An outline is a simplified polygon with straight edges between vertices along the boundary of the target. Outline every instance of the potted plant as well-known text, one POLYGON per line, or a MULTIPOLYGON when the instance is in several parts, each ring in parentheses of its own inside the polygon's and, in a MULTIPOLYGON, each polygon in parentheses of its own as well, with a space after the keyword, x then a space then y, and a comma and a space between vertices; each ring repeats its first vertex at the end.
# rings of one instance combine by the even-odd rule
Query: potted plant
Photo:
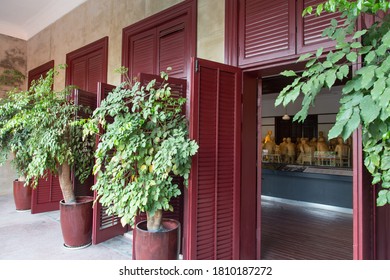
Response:
MULTIPOLYGON (((170 204, 171 199, 180 195, 180 191, 177 184, 172 181, 172 175, 182 176, 187 186, 191 164, 191 157, 197 152, 198 146, 194 140, 189 139, 186 118, 181 112, 186 98, 176 98, 171 95, 171 88, 167 82, 168 76, 166 72, 162 72, 161 77, 163 81, 159 86, 155 79, 151 81, 146 85, 142 85, 139 81, 132 83, 125 74, 124 82, 114 89, 94 112, 92 117, 85 125, 85 134, 98 133, 101 129, 100 141, 95 152, 95 160, 94 173, 98 177, 93 189, 97 191, 99 202, 108 208, 108 213, 118 215, 121 219, 122 226, 127 224, 134 226, 136 216, 143 212, 147 214, 147 220, 136 224, 135 254, 137 259, 174 259, 178 257, 178 239, 173 241, 172 253, 163 252, 163 246, 167 247, 168 240, 178 236, 179 226, 177 221, 163 219, 162 215, 163 211, 174 210, 170 204), (160 244, 153 244, 157 239, 160 244)), ((121 67, 120 72, 123 74, 127 73, 127 69, 121 67)))
POLYGON ((24 91, 19 92, 15 89, 7 93, 6 96, 0 99, 0 164, 4 164, 7 160, 10 154, 14 155, 10 163, 14 166, 19 177, 19 178, 13 181, 13 192, 16 210, 19 211, 25 211, 31 209, 31 187, 28 185, 25 186, 25 176, 27 165, 31 158, 26 143, 30 133, 30 129, 16 122, 14 118, 21 114, 30 107, 28 92, 24 91))
MULTIPOLYGON (((55 68, 48 71, 46 77, 33 82, 29 90, 29 95, 31 107, 15 118, 17 122, 31 129, 30 134, 27 140, 27 145, 31 158, 26 170, 26 184, 31 183, 32 187, 37 187, 37 178, 45 177, 48 171, 58 175, 61 189, 64 198, 60 203, 60 220, 65 246, 72 248, 80 248, 91 244, 92 222, 92 209, 93 197, 76 197, 73 188, 72 173, 82 182, 91 174, 93 165, 93 152, 95 144, 95 139, 82 137, 82 126, 78 120, 81 112, 88 109, 75 104, 71 96, 73 87, 69 86, 58 92, 53 89, 54 77, 60 72, 55 68)), ((60 69, 64 68, 61 64, 60 69)))

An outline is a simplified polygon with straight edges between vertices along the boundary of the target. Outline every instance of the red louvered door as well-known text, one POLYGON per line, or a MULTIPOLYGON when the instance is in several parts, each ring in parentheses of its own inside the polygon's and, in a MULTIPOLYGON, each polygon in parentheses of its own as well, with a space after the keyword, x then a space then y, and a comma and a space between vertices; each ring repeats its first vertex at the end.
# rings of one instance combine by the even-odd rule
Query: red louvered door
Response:
MULTIPOLYGON (((127 227, 123 227, 120 222, 120 218, 115 215, 108 215, 106 212, 107 207, 103 207, 100 203, 95 203, 93 211, 93 223, 92 240, 93 244, 97 244, 112 238, 118 235, 122 235, 127 231, 127 227)), ((102 100, 116 87, 105 83, 98 83, 97 98, 97 107, 99 107, 102 100)), ((96 190, 94 196, 95 200, 97 196, 96 190)), ((99 140, 97 137, 97 143, 99 140)))
POLYGON ((307 6, 312 6, 314 11, 317 5, 324 2, 323 0, 298 0, 297 5, 297 53, 299 54, 313 51, 323 47, 324 49, 329 48, 335 46, 335 43, 326 37, 322 37, 322 32, 329 26, 332 19, 336 19, 340 24, 344 22, 346 18, 341 18, 340 13, 324 13, 320 16, 317 16, 314 12, 310 15, 306 15, 305 17, 302 17, 302 12, 307 6))
MULTIPOLYGON (((96 109, 97 103, 97 97, 95 93, 86 91, 80 89, 76 89, 74 94, 74 98, 75 104, 80 105, 84 107, 88 107, 92 111, 96 109)), ((74 191, 76 196, 93 196, 93 192, 91 188, 94 183, 94 176, 91 174, 82 184, 77 177, 73 176, 73 185, 74 191)), ((90 117, 91 115, 84 112, 79 117, 86 118, 90 117)))
POLYGON ((71 52, 66 55, 66 63, 68 66, 66 69, 66 84, 76 86, 80 89, 97 94, 97 82, 107 82, 108 47, 108 37, 103 38, 71 52))
POLYGON ((31 213, 34 214, 55 210, 59 210, 59 201, 63 199, 63 197, 59 182, 58 176, 51 173, 52 172, 47 172, 47 176, 43 178, 39 178, 37 187, 33 190, 32 194, 32 198, 31 213))
POLYGON ((187 232, 186 237, 186 246, 185 259, 239 259, 240 197, 240 182, 241 96, 241 81, 242 77, 241 70, 238 68, 204 60, 198 59, 193 61, 194 67, 193 79, 191 85, 190 136, 199 143, 199 150, 193 160, 188 191, 188 213, 189 217, 186 223, 187 232))
POLYGON ((239 65, 243 65, 252 63, 295 54, 295 28, 296 24, 295 20, 295 0, 275 0, 271 1, 265 0, 240 0, 239 5, 239 65))
POLYGON ((188 42, 186 35, 185 22, 185 16, 184 16, 170 22, 157 28, 158 48, 157 47, 158 53, 158 73, 162 71, 166 71, 167 67, 171 67, 173 69, 169 72, 171 77, 180 78, 187 78, 187 65, 189 62, 188 58, 190 57, 188 42))
MULTIPOLYGON (((33 189, 32 194, 32 198, 31 213, 34 214, 50 211, 57 210, 59 209, 59 201, 63 199, 62 192, 60 188, 58 177, 50 172, 47 172, 47 176, 38 180, 37 188, 33 189)), ((30 86, 32 81, 40 78, 41 76, 44 77, 49 70, 54 67, 54 61, 52 60, 36 68, 29 71, 28 76, 28 85, 30 86)))
POLYGON ((127 63, 129 69, 129 73, 130 77, 134 77, 138 73, 155 73, 156 57, 156 29, 152 29, 130 37, 128 45, 129 50, 128 54, 127 63))

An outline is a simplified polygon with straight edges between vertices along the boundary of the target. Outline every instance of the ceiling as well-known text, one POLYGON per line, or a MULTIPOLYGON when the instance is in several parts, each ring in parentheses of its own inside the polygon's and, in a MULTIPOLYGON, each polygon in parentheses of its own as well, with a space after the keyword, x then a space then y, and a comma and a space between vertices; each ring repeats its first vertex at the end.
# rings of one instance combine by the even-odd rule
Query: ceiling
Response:
POLYGON ((10 36, 22 39, 27 40, 45 28, 49 25, 87 0, 1 0, 0 17, 0 34, 4 34, 10 36))

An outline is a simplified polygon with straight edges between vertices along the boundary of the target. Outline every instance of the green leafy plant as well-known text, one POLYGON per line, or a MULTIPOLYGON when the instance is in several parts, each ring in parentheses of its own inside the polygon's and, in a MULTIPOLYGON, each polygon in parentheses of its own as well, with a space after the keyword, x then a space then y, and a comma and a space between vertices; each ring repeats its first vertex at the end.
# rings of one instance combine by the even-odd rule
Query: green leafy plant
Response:
MULTIPOLYGON (((88 138, 83 141, 82 132, 82 126, 78 120, 80 111, 88 109, 74 104, 71 94, 73 87, 69 86, 58 92, 53 90, 54 77, 59 73, 56 67, 48 71, 46 77, 33 82, 26 95, 26 99, 29 104, 29 109, 22 112, 14 116, 13 120, 18 126, 22 126, 31 130, 26 144, 31 158, 26 169, 26 184, 32 183, 32 187, 36 187, 37 183, 36 179, 46 176, 47 172, 58 173, 60 184, 64 199, 66 203, 76 202, 71 179, 71 171, 73 170, 82 183, 92 172, 93 161, 94 139, 88 138)), ((65 68, 62 65, 58 68, 65 68)))
MULTIPOLYGON (((184 177, 184 185, 187 185, 191 166, 191 157, 197 152, 198 146, 194 140, 188 138, 187 120, 181 112, 186 98, 176 98, 172 96, 167 73, 161 72, 161 78, 165 81, 157 87, 157 81, 153 80, 144 86, 138 82, 132 83, 125 74, 125 82, 114 89, 94 112, 91 120, 85 124, 85 135, 96 133, 102 130, 98 147, 95 153, 95 160, 94 172, 97 176, 97 182, 92 188, 97 191, 100 203, 108 208, 108 214, 114 213, 119 216, 123 225, 127 224, 134 225, 134 218, 141 212, 147 212, 147 229, 157 231, 161 229, 162 210, 174 210, 170 204, 170 199, 181 194, 177 184, 172 181, 174 175, 184 177)), ((120 72, 123 74, 127 73, 127 69, 121 68, 120 72)))
POLYGON ((365 155, 365 165, 373 177, 372 184, 380 184, 382 188, 379 192, 377 199, 377 205, 381 206, 390 203, 390 142, 389 138, 390 124, 390 77, 390 15, 380 17, 389 10, 390 2, 386 0, 360 0, 356 1, 338 0, 329 0, 315 7, 308 7, 303 11, 303 16, 314 11, 319 15, 324 12, 341 12, 346 21, 340 26, 336 20, 332 20, 330 27, 324 30, 323 34, 336 42, 336 48, 325 55, 322 48, 315 53, 308 53, 301 56, 297 61, 306 61, 305 70, 301 73, 289 70, 282 72, 282 76, 295 77, 293 83, 285 87, 280 93, 275 103, 276 107, 281 104, 286 105, 296 100, 299 95, 303 94, 302 109, 294 116, 294 120, 302 121, 306 118, 309 108, 322 88, 332 88, 337 80, 345 80, 350 74, 352 78, 342 87, 342 94, 340 105, 335 124, 329 132, 329 138, 334 138, 340 135, 346 140, 356 128, 361 126, 363 137, 363 148, 365 155), (358 30, 356 25, 358 17, 362 14, 377 15, 381 19, 368 28, 358 30), (351 73, 351 65, 357 65, 358 71, 351 73))
POLYGON ((23 125, 19 122, 15 121, 15 118, 19 115, 23 115, 25 111, 31 108, 29 92, 25 91, 19 92, 16 90, 12 90, 3 98, 0 99, 0 164, 4 164, 12 152, 13 158, 11 162, 16 170, 17 174, 24 180, 23 177, 25 176, 27 165, 32 160, 27 146, 27 141, 31 133, 31 129, 23 125))

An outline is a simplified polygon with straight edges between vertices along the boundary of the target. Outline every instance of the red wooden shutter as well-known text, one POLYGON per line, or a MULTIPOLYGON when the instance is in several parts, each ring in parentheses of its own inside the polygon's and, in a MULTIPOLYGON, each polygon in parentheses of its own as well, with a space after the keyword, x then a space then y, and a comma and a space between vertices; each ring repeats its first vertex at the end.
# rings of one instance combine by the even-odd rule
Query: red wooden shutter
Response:
POLYGON ((63 199, 63 197, 59 182, 58 176, 54 175, 50 172, 47 172, 47 176, 44 178, 39 178, 37 188, 34 189, 32 193, 32 198, 31 213, 34 214, 55 210, 59 210, 59 201, 63 199))
POLYGON ((345 21, 345 18, 341 18, 339 13, 324 13, 320 16, 316 16, 315 12, 302 18, 302 13, 303 9, 309 6, 312 6, 314 11, 318 4, 323 3, 323 0, 298 0, 297 5, 297 53, 299 54, 308 52, 316 50, 321 47, 325 48, 329 48, 335 46, 335 43, 326 37, 322 37, 323 30, 330 26, 330 23, 333 18, 337 20, 341 23, 345 21))
POLYGON ((130 77, 135 77, 140 73, 159 74, 161 70, 165 70, 168 66, 173 68, 170 76, 177 78, 186 78, 190 63, 190 57, 195 55, 196 49, 196 22, 197 0, 186 0, 123 29, 123 34, 122 61, 122 65, 128 68, 130 77))
POLYGON ((189 49, 186 45, 185 17, 183 17, 167 24, 162 26, 157 29, 158 37, 158 50, 159 68, 159 72, 166 71, 167 67, 171 67, 170 77, 184 78, 187 76, 187 72, 186 65, 187 67, 188 49, 189 49))
POLYGON ((290 55, 295 53, 295 0, 276 0, 272 1, 264 0, 240 0, 239 7, 240 16, 239 23, 239 64, 243 65, 281 57, 290 55))
POLYGON ((73 60, 69 63, 71 71, 70 74, 71 80, 69 84, 70 85, 74 85, 80 88, 81 89, 86 89, 87 87, 87 61, 85 57, 80 57, 73 60))
POLYGON ((130 77, 135 77, 139 73, 143 72, 156 74, 156 60, 157 62, 156 53, 156 30, 152 29, 133 36, 129 38, 129 71, 130 77))
MULTIPOLYGON (((97 102, 97 98, 95 93, 78 89, 76 90, 75 91, 74 98, 75 104, 90 108, 91 111, 95 110, 97 102)), ((76 196, 93 196, 93 192, 91 188, 94 183, 94 176, 91 174, 82 184, 77 178, 73 176, 73 185, 74 191, 76 196)), ((91 115, 83 112, 82 111, 81 117, 86 118, 87 118, 91 115)))
POLYGON ((71 52, 66 55, 66 63, 68 66, 66 70, 66 85, 74 85, 83 90, 95 93, 97 92, 97 82, 107 82, 108 47, 108 37, 103 38, 76 50, 71 52))
MULTIPOLYGON (((32 194, 32 198, 31 213, 33 214, 56 210, 60 209, 59 208, 59 201, 63 199, 62 192, 60 188, 58 177, 50 172, 48 172, 46 178, 39 178, 37 188, 33 189, 32 194)), ((38 79, 42 76, 44 77, 49 70, 54 67, 54 61, 52 60, 40 66, 29 71, 28 76, 28 85, 30 86, 32 81, 38 79)))
MULTIPOLYGON (((107 207, 103 207, 100 203, 95 203, 93 211, 93 223, 92 240, 93 244, 97 244, 112 238, 118 235, 122 235, 127 231, 127 227, 122 227, 120 220, 116 215, 108 215, 106 212, 107 207)), ((116 87, 105 83, 98 83, 97 100, 97 107, 99 107, 102 100, 116 87)), ((96 190, 94 194, 95 200, 97 196, 96 190)))
POLYGON ((240 174, 241 102, 241 72, 238 68, 204 60, 193 60, 197 68, 192 76, 190 134, 199 143, 199 150, 193 161, 188 192, 189 199, 189 211, 186 258, 193 259, 239 259, 240 174))

